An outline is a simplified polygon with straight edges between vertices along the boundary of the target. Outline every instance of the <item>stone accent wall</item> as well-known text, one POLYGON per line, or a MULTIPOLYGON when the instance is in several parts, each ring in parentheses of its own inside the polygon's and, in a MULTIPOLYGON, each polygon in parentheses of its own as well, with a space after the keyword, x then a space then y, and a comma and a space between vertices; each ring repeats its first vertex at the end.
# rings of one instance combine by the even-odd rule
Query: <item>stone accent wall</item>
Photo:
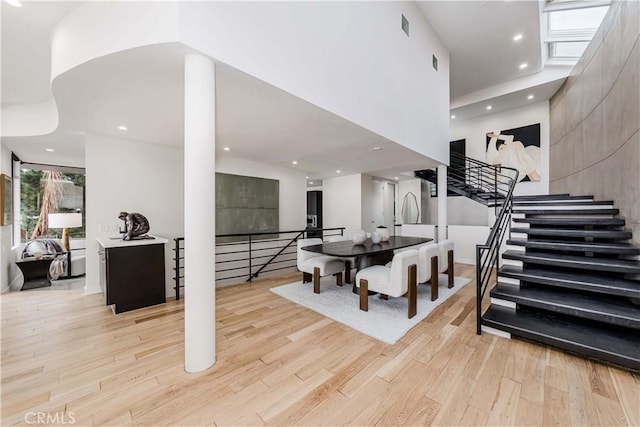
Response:
POLYGON ((577 195, 592 195, 601 200, 614 200, 629 228, 634 232, 634 241, 640 243, 640 82, 640 1, 614 1, 602 24, 582 57, 565 83, 550 101, 550 192, 577 195))

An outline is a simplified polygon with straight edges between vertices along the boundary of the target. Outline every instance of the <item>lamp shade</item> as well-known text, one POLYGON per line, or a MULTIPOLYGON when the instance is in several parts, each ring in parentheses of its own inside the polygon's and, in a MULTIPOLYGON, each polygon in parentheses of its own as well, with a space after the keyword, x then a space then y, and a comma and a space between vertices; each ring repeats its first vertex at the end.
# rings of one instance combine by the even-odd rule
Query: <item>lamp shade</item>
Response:
POLYGON ((67 228, 82 227, 82 214, 78 213, 49 213, 48 216, 48 228, 67 228))

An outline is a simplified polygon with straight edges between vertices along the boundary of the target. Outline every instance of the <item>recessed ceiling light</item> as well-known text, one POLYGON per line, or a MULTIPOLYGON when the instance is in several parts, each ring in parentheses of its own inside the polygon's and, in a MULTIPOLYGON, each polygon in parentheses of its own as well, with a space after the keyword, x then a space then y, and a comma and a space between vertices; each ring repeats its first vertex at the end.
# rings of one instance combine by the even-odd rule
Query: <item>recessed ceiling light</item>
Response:
POLYGON ((517 34, 513 37, 513 41, 518 41, 522 39, 523 38, 523 34, 519 33, 521 34, 517 34))
POLYGON ((528 64, 526 63, 521 63, 519 66, 520 69, 524 69, 528 67, 528 64))
POLYGON ((52 148, 46 148, 45 151, 49 152, 53 152, 56 151, 52 148))
POLYGON ((116 128, 119 130, 126 131, 129 129, 125 126, 121 125, 116 128))
POLYGON ((22 7, 22 4, 20 0, 4 0, 6 3, 11 5, 15 7, 22 7))
POLYGON ((293 160, 292 163, 293 165, 297 165, 299 163, 295 160, 293 160))
POLYGON ((373 147, 374 152, 375 151, 379 151, 383 149, 382 148, 377 146, 373 147))
POLYGON ((396 177, 393 179, 397 180, 400 178, 396 177))
POLYGON ((223 150, 228 152, 229 150, 230 152, 230 147, 224 147, 223 150))
POLYGON ((490 106, 489 104, 487 107, 486 105, 486 110, 491 110, 492 108, 491 104, 490 106))
POLYGON ((309 179, 309 176, 306 176, 305 179, 309 179))
POLYGON ((308 183, 312 185, 313 183, 313 181, 311 181, 308 183))
POLYGON ((341 172, 341 170, 336 170, 336 173, 340 174, 341 172))
POLYGON ((455 119, 457 117, 455 115, 451 115, 451 119, 455 119))
POLYGON ((531 95, 528 95, 527 99, 532 100, 530 99, 534 99, 534 95, 533 94, 529 94, 531 95))

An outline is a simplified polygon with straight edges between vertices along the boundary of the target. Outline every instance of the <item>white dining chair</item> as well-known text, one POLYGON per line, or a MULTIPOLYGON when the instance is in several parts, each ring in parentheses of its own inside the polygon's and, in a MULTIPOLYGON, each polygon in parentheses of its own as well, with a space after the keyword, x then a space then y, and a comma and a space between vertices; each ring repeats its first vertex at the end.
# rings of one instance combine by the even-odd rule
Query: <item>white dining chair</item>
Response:
POLYGON ((320 277, 332 275, 336 276, 336 286, 342 286, 342 273, 345 269, 345 262, 339 258, 329 256, 304 250, 302 248, 308 246, 322 244, 321 238, 312 238, 310 239, 298 239, 297 244, 297 269, 303 273, 303 283, 313 281, 313 290, 315 294, 320 294, 320 277))
MULTIPOLYGON (((342 258, 345 263, 344 281, 347 283, 351 283, 351 273, 353 269, 357 267, 356 262, 356 257, 349 257, 347 258, 342 258)), ((327 242, 352 241, 351 236, 333 235, 331 236, 327 236, 326 239, 327 242)))
POLYGON ((394 255, 392 262, 390 267, 378 265, 365 268, 358 272, 356 276, 356 284, 359 288, 360 304, 360 310, 368 311, 368 291, 379 292, 381 298, 387 300, 388 296, 395 297, 399 297, 406 296, 408 300, 408 318, 413 318, 417 312, 417 274, 418 252, 415 250, 408 250, 394 255))
POLYGON ((419 261, 418 266, 418 283, 425 283, 429 282, 431 287, 431 301, 435 301, 438 297, 439 251, 439 247, 436 243, 431 243, 420 247, 418 254, 419 261))
POLYGON ((454 241, 449 239, 438 243, 439 253, 439 272, 448 274, 448 288, 452 288, 454 285, 454 241))

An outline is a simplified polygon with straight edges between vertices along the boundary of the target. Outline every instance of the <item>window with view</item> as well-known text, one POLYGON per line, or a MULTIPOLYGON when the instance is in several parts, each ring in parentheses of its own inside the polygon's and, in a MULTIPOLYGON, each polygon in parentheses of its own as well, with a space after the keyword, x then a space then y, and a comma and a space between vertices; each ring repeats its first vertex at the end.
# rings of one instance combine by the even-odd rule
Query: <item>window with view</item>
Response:
POLYGON ((20 170, 20 240, 22 241, 45 237, 60 238, 62 234, 62 229, 49 229, 47 223, 48 213, 80 213, 82 217, 82 227, 68 229, 70 238, 85 238, 85 175, 83 169, 68 170, 64 168, 52 168, 48 170, 31 165, 23 165, 20 170))

